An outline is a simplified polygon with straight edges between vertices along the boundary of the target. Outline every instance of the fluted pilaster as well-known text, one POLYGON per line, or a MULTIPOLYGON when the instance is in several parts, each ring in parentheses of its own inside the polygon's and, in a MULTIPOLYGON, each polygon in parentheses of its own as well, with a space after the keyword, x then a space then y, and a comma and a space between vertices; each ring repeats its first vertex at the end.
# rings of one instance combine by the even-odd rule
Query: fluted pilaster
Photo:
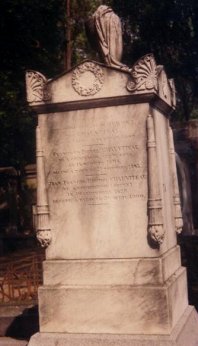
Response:
POLYGON ((46 188, 45 175, 44 156, 42 146, 41 136, 40 129, 41 128, 37 127, 36 132, 36 147, 37 169, 37 232, 37 238, 39 241, 42 247, 46 247, 50 244, 51 240, 51 233, 49 215, 49 209, 47 197, 47 192, 46 188))
POLYGON ((163 242, 164 236, 164 232, 162 212, 162 202, 160 192, 158 174, 157 156, 156 149, 156 143, 153 117, 150 115, 148 115, 147 122, 147 138, 148 160, 148 233, 152 240, 159 245, 163 242))

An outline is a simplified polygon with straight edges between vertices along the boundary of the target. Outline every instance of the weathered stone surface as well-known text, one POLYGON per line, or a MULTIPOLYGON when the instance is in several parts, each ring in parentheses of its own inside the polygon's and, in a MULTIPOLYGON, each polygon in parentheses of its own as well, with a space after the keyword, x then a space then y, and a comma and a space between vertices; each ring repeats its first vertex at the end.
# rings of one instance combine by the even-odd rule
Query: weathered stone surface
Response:
POLYGON ((146 133, 145 122, 149 110, 147 104, 140 105, 100 108, 93 110, 80 111, 46 115, 39 115, 39 123, 46 162, 45 168, 47 180, 51 225, 53 240, 47 251, 47 258, 65 259, 88 258, 123 258, 155 256, 159 253, 150 248, 147 242, 147 170, 146 147, 146 133))
MULTIPOLYGON (((165 240, 160 249, 151 248, 147 240, 147 202, 148 196, 147 187, 146 121, 149 110, 149 104, 140 104, 138 105, 126 105, 115 107, 98 108, 94 110, 85 110, 39 116, 39 123, 45 160, 45 166, 51 223, 51 227, 53 240, 47 251, 47 258, 65 259, 90 258, 122 258, 155 257, 165 252, 176 244, 176 238, 173 226, 171 222, 172 210, 169 206, 171 199, 169 191, 163 191, 164 205, 167 220, 164 226, 168 230, 165 240)), ((162 173, 170 181, 167 168, 164 163, 162 173)), ((165 162, 168 164, 168 151, 166 146, 163 150, 167 158, 165 162)), ((161 127, 169 126, 161 118, 161 127)), ((164 178, 163 175, 160 183, 163 190, 164 178)), ((162 145, 159 140, 160 150, 162 145)), ((158 116, 163 118, 162 113, 158 116)))
POLYGON ((187 307, 186 288, 186 279, 185 270, 181 268, 163 285, 156 285, 140 286, 126 285, 80 285, 68 286, 70 285, 44 286, 39 289, 40 305, 40 328, 41 332, 49 332, 53 330, 54 332, 85 333, 102 333, 135 334, 133 333, 167 334, 171 332, 172 328, 181 316, 187 307))
POLYGON ((117 96, 130 95, 126 88, 127 83, 129 78, 129 74, 124 72, 120 73, 120 72, 103 66, 95 62, 87 61, 74 68, 69 72, 58 77, 54 80, 48 82, 47 87, 51 96, 50 103, 64 102, 88 99, 93 99, 107 97, 113 97, 117 96), (112 80, 114 81, 112 84, 112 80))
POLYGON ((177 246, 170 250, 160 257, 158 258, 111 259, 79 260, 55 260, 57 261, 49 260, 45 261, 43 266, 44 286, 53 285, 93 285, 91 284, 100 285, 150 285, 156 285, 161 284, 165 281, 179 269, 181 265, 180 254, 180 250, 179 246, 177 246))
POLYGON ((34 335, 30 341, 29 346, 98 346, 187 346, 185 345, 193 346, 197 346, 198 335, 198 331, 197 327, 198 321, 197 313, 195 311, 193 307, 188 307, 183 315, 173 330, 169 335, 146 335, 146 332, 142 335, 128 335, 106 334, 75 334, 53 333, 39 333, 34 335))

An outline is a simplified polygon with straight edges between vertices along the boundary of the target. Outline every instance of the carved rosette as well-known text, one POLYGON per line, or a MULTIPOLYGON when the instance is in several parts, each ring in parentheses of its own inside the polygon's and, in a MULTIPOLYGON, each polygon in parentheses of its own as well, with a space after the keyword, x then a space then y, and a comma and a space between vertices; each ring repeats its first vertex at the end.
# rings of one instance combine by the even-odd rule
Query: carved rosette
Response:
POLYGON ((173 194, 174 211, 175 221, 176 232, 179 233, 181 233, 183 226, 183 222, 181 208, 180 199, 178 182, 176 165, 175 152, 174 147, 173 132, 170 126, 169 127, 169 145, 170 159, 170 163, 172 174, 173 194))
POLYGON ((46 86, 47 80, 44 75, 36 71, 27 71, 26 74, 26 88, 27 100, 29 103, 46 101, 50 99, 50 96, 47 90, 46 86))
POLYGON ((147 138, 148 160, 148 233, 153 242, 157 243, 159 246, 163 242, 164 238, 164 234, 165 234, 163 225, 162 206, 162 202, 160 194, 160 190, 159 186, 157 160, 156 146, 156 142, 154 128, 154 123, 153 118, 150 114, 147 119, 147 138))
POLYGON ((157 90, 157 66, 153 55, 152 54, 148 54, 139 60, 138 60, 132 68, 131 73, 131 80, 127 83, 127 87, 128 91, 133 92, 138 91, 143 92, 148 91, 157 90))
POLYGON ((40 129, 37 125, 36 134, 36 140, 37 152, 36 156, 37 160, 37 220, 36 224, 37 224, 36 230, 37 238, 40 243, 42 247, 47 247, 51 242, 51 233, 49 215, 49 208, 48 204, 45 177, 44 156, 42 148, 41 136, 40 131, 40 129))
POLYGON ((92 96, 96 94, 96 93, 100 91, 104 83, 104 73, 101 67, 96 64, 92 62, 84 62, 83 64, 79 66, 73 71, 72 78, 72 85, 74 89, 79 95, 84 96, 92 96))

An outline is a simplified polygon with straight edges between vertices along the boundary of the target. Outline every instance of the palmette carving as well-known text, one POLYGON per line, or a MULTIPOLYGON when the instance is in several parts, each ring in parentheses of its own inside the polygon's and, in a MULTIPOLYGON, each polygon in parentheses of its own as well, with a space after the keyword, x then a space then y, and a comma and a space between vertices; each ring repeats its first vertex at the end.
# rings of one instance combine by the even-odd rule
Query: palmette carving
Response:
POLYGON ((173 201, 175 210, 174 210, 176 233, 181 233, 183 226, 183 222, 181 208, 180 199, 178 182, 176 165, 175 152, 174 147, 173 132, 170 126, 169 128, 169 142, 170 162, 172 174, 173 192, 173 201))
POLYGON ((163 242, 165 233, 163 225, 162 208, 162 202, 161 198, 158 177, 157 157, 156 148, 156 141, 155 137, 153 117, 150 114, 147 119, 147 137, 148 159, 148 233, 150 237, 153 241, 159 245, 163 242))
POLYGON ((49 214, 49 208, 48 204, 45 177, 44 156, 42 148, 41 136, 40 132, 40 128, 37 126, 36 132, 36 136, 37 156, 36 154, 37 162, 37 223, 36 232, 37 238, 40 243, 42 247, 47 247, 51 242, 51 234, 49 214))
POLYGON ((46 101, 50 99, 50 96, 47 90, 46 85, 47 80, 44 75, 36 71, 27 71, 26 74, 26 88, 27 100, 29 103, 46 101))
POLYGON ((73 71, 72 78, 72 85, 74 89, 79 95, 84 96, 92 96, 99 92, 102 87, 104 83, 104 73, 101 67, 96 64, 92 62, 85 62, 79 66, 73 71))
POLYGON ((157 68, 155 60, 153 55, 152 54, 148 54, 139 60, 138 60, 132 68, 131 73, 131 80, 127 83, 127 87, 128 91, 132 92, 139 91, 146 91, 157 90, 157 68))

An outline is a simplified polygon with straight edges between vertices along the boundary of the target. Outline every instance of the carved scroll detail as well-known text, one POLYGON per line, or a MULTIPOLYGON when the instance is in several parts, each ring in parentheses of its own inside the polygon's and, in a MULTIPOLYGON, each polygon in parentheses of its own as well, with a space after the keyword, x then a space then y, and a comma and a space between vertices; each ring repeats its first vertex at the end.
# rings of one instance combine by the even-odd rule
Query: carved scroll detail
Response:
POLYGON ((49 208, 47 198, 47 193, 45 179, 44 155, 43 153, 41 138, 40 129, 41 128, 37 127, 36 132, 36 137, 37 153, 36 158, 37 156, 37 228, 36 233, 37 231, 37 238, 40 243, 42 247, 46 247, 50 244, 51 240, 51 233, 49 215, 49 208))
POLYGON ((27 100, 29 103, 46 101, 50 99, 50 96, 48 92, 47 93, 46 84, 47 80, 44 75, 36 71, 27 71, 26 74, 26 86, 27 100))
POLYGON ((169 129, 169 145, 170 159, 172 175, 173 187, 173 199, 175 211, 174 209, 175 220, 175 224, 176 230, 177 233, 181 233, 183 225, 183 222, 181 208, 180 199, 178 182, 176 166, 175 152, 174 147, 173 132, 170 126, 169 129))
POLYGON ((175 108, 176 106, 176 91, 174 79, 169 79, 169 82, 171 90, 171 95, 172 101, 171 99, 172 107, 175 108))
POLYGON ((98 92, 99 92, 102 87, 104 83, 104 73, 100 66, 92 62, 84 62, 83 64, 78 67, 73 71, 72 78, 72 85, 74 89, 79 95, 83 96, 87 96, 94 95, 98 92))
POLYGON ((147 55, 143 57, 139 60, 136 63, 132 68, 131 73, 132 80, 128 81, 127 87, 128 91, 132 92, 139 91, 146 91, 157 90, 157 66, 153 55, 151 54, 147 54, 147 55))
POLYGON ((164 232, 162 212, 162 200, 161 200, 159 184, 158 177, 157 163, 156 142, 154 128, 154 123, 153 118, 150 114, 147 119, 147 137, 148 159, 148 233, 152 240, 159 245, 163 242, 165 232, 164 232))
POLYGON ((160 65, 157 66, 158 80, 158 94, 160 98, 164 99, 167 103, 170 102, 170 88, 169 81, 167 77, 166 73, 164 69, 164 66, 160 65))

